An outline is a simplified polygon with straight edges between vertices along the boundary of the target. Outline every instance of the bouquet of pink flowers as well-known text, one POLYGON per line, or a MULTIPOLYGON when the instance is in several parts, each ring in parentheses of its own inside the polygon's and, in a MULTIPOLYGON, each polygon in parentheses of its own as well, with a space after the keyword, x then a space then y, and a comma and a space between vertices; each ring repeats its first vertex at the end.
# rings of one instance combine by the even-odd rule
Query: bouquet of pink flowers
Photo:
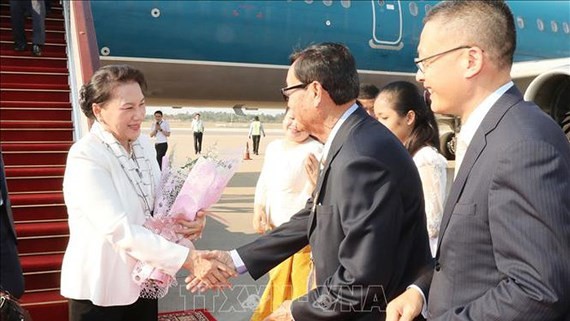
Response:
MULTIPOLYGON (((207 209, 219 200, 224 189, 235 172, 241 159, 237 154, 229 154, 220 157, 210 151, 204 156, 200 157, 177 169, 172 169, 170 158, 164 157, 163 162, 161 180, 157 189, 152 218, 147 219, 144 226, 155 233, 169 240, 193 249, 193 243, 179 234, 175 233, 176 220, 180 218, 190 221, 194 220, 197 212, 202 209, 207 209)), ((170 275, 143 262, 139 261, 135 266, 132 275, 134 281, 141 286, 141 298, 161 298, 165 296, 170 286, 176 284, 175 276, 170 275)))

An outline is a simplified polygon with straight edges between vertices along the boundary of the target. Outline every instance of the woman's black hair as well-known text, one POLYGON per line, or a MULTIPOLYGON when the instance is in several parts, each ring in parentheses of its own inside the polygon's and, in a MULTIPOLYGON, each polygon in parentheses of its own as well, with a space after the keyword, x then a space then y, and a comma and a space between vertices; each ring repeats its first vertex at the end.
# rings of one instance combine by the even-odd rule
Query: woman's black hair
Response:
POLYGON ((101 68, 95 72, 88 83, 82 86, 80 93, 80 105, 83 112, 88 119, 95 119, 95 115, 93 113, 93 104, 95 103, 103 105, 111 98, 114 90, 119 85, 132 82, 138 83, 143 91, 144 92, 147 86, 145 78, 141 71, 129 65, 108 65, 101 68))
POLYGON ((400 117, 404 117, 412 110, 415 114, 415 122, 410 136, 404 144, 407 149, 412 156, 420 149, 427 145, 432 146, 438 149, 439 145, 439 132, 436 120, 433 112, 427 104, 416 86, 410 82, 402 81, 397 81, 388 84, 380 90, 379 94, 389 95, 389 100, 393 103, 393 108, 400 117))

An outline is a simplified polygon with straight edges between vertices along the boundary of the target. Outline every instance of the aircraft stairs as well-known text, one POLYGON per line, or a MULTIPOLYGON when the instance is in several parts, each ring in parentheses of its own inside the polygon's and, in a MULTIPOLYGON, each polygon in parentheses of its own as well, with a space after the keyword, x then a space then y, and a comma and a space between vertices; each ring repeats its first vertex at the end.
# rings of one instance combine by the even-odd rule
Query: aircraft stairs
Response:
MULTIPOLYGON (((72 107, 70 101, 69 73, 67 63, 65 24, 61 6, 52 0, 52 7, 46 18, 46 43, 41 57, 31 56, 31 41, 25 52, 14 52, 11 31, 9 1, 3 0, 0 6, 0 143, 6 167, 7 184, 18 237, 18 248, 25 279, 25 293, 20 302, 29 310, 34 321, 66 321, 68 317, 67 300, 59 294, 62 257, 69 238, 69 231, 62 190, 62 184, 67 153, 73 141, 72 107)), ((32 20, 28 17, 26 25, 27 40, 31 39, 32 20)))

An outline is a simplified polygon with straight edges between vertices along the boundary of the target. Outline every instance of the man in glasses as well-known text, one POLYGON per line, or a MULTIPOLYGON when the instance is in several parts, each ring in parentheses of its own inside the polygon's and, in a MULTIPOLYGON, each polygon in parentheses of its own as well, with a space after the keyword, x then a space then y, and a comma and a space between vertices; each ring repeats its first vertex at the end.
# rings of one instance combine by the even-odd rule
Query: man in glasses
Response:
MULTIPOLYGON (((411 158, 401 143, 383 126, 356 104, 359 88, 359 80, 353 56, 345 46, 332 43, 314 45, 292 55, 286 80, 287 86, 281 90, 295 118, 311 135, 324 144, 320 173, 313 196, 307 203, 306 207, 285 223, 255 241, 231 252, 218 252, 219 258, 228 263, 230 254, 238 272, 248 271, 256 280, 285 259, 309 244, 312 249, 313 271, 308 294, 292 302, 285 302, 268 320, 349 320, 376 321, 384 319, 386 302, 405 289, 431 261, 425 222, 423 195, 418 172, 411 158)), ((192 288, 196 282, 192 281, 188 287, 192 288)))
POLYGON ((516 32, 512 13, 504 1, 445 1, 434 7, 426 17, 418 48, 417 78, 430 94, 432 108, 435 112, 459 116, 463 124, 457 142, 466 145, 462 154, 458 148, 456 158, 457 173, 445 206, 434 270, 428 272, 400 297, 388 305, 388 320, 410 320, 421 312, 430 320, 568 320, 570 303, 570 196, 570 147, 559 127, 533 103, 523 101, 523 97, 511 80, 510 75, 516 43, 516 32))

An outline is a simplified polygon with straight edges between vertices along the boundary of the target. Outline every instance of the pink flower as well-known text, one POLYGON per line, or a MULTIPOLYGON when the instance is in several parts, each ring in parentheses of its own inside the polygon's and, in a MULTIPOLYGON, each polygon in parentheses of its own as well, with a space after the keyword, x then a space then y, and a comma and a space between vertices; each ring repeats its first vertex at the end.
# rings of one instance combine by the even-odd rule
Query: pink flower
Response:
MULTIPOLYGON (((179 169, 173 169, 168 158, 163 159, 163 168, 160 184, 157 188, 153 217, 148 219, 144 224, 146 228, 167 239, 190 248, 194 248, 192 242, 174 231, 177 219, 182 218, 189 221, 194 220, 197 212, 202 209, 207 209, 218 201, 229 181, 234 174, 240 161, 239 153, 228 154, 225 158, 221 159, 208 153, 206 157, 201 157, 179 169)), ((141 298, 160 298, 166 295, 169 287, 176 284, 175 276, 169 275, 149 265, 139 261, 135 266, 132 275, 134 281, 141 286, 141 298)))

